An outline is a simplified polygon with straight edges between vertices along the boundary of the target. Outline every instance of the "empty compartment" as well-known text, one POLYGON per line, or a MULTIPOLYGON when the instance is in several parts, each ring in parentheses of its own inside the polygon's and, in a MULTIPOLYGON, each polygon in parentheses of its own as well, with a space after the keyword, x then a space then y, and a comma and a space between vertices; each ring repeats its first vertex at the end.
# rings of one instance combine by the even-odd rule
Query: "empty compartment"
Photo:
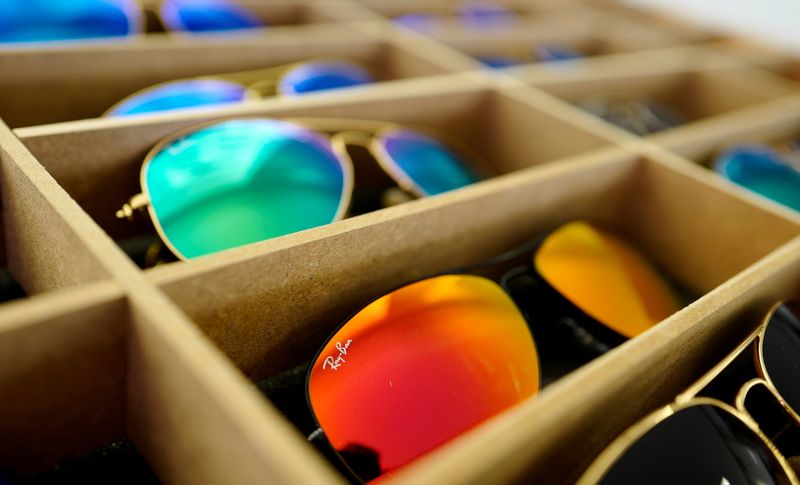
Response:
MULTIPOLYGON (((700 178, 664 163, 623 153, 609 153, 576 157, 574 161, 491 181, 479 189, 442 196, 442 204, 412 204, 387 210, 374 224, 356 219, 331 229, 322 239, 290 235, 291 241, 264 243, 264 250, 205 264, 157 267, 148 276, 170 296, 249 378, 257 382, 308 362, 332 330, 360 306, 406 282, 483 260, 534 238, 566 221, 581 219, 600 221, 620 230, 675 282, 696 296, 707 294, 799 234, 800 226, 772 212, 765 211, 700 178)), ((524 454, 549 468, 537 471, 550 482, 569 480, 586 454, 636 410, 626 408, 627 394, 612 394, 610 388, 643 393, 651 400, 663 399, 703 366, 715 354, 718 344, 740 337, 741 327, 727 328, 723 322, 696 324, 704 318, 703 299, 625 344, 625 351, 613 351, 600 359, 611 359, 615 382, 605 377, 601 362, 590 364, 596 384, 583 389, 590 375, 577 382, 569 379, 554 386, 560 399, 550 398, 548 386, 539 398, 528 400, 496 423, 513 422, 526 430, 509 438, 536 449, 515 452, 504 443, 487 455, 512 458, 524 454), (692 362, 655 382, 642 379, 654 354, 665 355, 670 351, 673 361, 692 362), (584 408, 592 400, 614 401, 621 416, 608 422, 584 408), (565 420, 574 406, 582 419, 565 420)), ((480 480, 480 475, 468 475, 485 462, 478 458, 460 471, 449 469, 459 481, 480 480)), ((303 413, 301 399, 289 403, 286 414, 303 413)), ((296 383, 302 394, 302 368, 294 371, 296 383)), ((501 478, 510 478, 519 468, 502 469, 501 478)), ((457 448, 469 447, 469 433, 457 448)))
MULTIPOLYGON (((115 214, 129 198, 140 192, 139 175, 145 155, 161 139, 187 127, 213 120, 244 116, 259 116, 283 118, 310 118, 335 119, 374 120, 379 127, 384 122, 428 130, 485 170, 488 175, 501 175, 607 146, 606 141, 528 104, 460 77, 442 77, 432 81, 420 81, 401 90, 364 96, 352 91, 350 96, 287 103, 275 102, 214 112, 202 112, 141 120, 110 120, 100 124, 66 124, 18 130, 18 135, 57 181, 112 238, 119 240, 139 236, 154 237, 155 233, 148 217, 137 218, 132 222, 118 219, 115 214)), ((356 150, 353 154, 356 180, 352 213, 366 212, 382 207, 378 197, 394 184, 378 169, 373 159, 356 150)))
MULTIPOLYGON (((279 32, 266 37, 232 39, 227 41, 199 40, 193 42, 151 41, 128 45, 88 46, 80 50, 62 47, 43 50, 19 49, 0 53, 0 116, 12 127, 27 126, 101 116, 119 101, 141 90, 164 82, 201 76, 205 77, 284 66, 317 59, 340 59, 362 64, 379 82, 445 73, 447 69, 406 47, 376 40, 343 27, 319 26, 304 29, 302 42, 297 41, 298 32, 279 32), (124 56, 125 63, 119 64, 120 56, 124 56)), ((265 79, 276 79, 280 72, 264 73, 265 79)), ((258 80, 257 76, 250 75, 251 81, 258 80)))

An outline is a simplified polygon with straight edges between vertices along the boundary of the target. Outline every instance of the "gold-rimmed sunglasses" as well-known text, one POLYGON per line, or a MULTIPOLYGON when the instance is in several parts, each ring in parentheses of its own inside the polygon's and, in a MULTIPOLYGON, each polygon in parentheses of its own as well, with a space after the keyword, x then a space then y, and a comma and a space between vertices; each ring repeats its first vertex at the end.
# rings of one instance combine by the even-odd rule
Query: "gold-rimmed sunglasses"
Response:
POLYGON ((492 175, 492 171, 469 148, 444 134, 421 128, 380 121, 318 118, 278 119, 253 117, 222 120, 189 127, 162 140, 146 156, 140 171, 142 193, 135 196, 117 212, 117 217, 131 219, 138 210, 147 210, 162 241, 180 259, 188 259, 334 222, 346 216, 351 209, 357 176, 352 155, 356 149, 372 160, 396 185, 395 190, 380 190, 381 206, 458 189, 492 175))
POLYGON ((219 74, 206 75, 163 82, 140 90, 122 99, 107 110, 102 116, 117 117, 179 109, 203 107, 248 101, 276 95, 290 96, 332 89, 358 86, 375 82, 377 78, 363 65, 346 59, 334 58, 321 58, 258 69, 219 74))
POLYGON ((24 1, 4 2, 3 19, 3 27, 0 31, 0 43, 67 41, 82 39, 101 39, 119 37, 132 37, 144 34, 148 21, 157 22, 169 33, 192 34, 202 33, 239 31, 266 27, 267 23, 253 11, 236 0, 71 0, 67 2, 24 1))
POLYGON ((654 412, 627 430, 602 452, 581 477, 579 484, 653 483, 773 484, 798 483, 795 455, 800 455, 800 415, 800 301, 780 302, 772 307, 758 328, 727 357, 675 399, 673 403, 654 412), (751 375, 742 379, 741 373, 749 370, 751 375))

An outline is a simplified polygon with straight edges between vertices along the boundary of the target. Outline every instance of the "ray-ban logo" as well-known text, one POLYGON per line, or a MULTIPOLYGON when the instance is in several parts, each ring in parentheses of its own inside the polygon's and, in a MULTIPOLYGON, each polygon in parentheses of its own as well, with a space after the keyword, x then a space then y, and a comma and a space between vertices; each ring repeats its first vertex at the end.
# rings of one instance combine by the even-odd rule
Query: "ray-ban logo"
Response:
POLYGON ((334 355, 328 356, 324 359, 322 368, 325 370, 327 369, 338 370, 339 367, 346 362, 344 356, 347 354, 349 346, 351 345, 352 340, 348 339, 342 344, 341 342, 337 341, 335 345, 338 355, 334 355))

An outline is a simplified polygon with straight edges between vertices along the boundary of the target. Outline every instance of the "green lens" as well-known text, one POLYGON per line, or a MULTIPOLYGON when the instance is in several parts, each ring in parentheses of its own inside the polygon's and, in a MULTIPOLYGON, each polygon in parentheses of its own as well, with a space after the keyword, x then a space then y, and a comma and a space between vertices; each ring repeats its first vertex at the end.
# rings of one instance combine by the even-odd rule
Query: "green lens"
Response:
POLYGON ((162 235, 177 255, 188 259, 330 223, 340 215, 344 205, 345 171, 326 137, 296 124, 270 119, 243 119, 227 121, 204 127, 166 143, 147 162, 144 171, 145 188, 162 235))

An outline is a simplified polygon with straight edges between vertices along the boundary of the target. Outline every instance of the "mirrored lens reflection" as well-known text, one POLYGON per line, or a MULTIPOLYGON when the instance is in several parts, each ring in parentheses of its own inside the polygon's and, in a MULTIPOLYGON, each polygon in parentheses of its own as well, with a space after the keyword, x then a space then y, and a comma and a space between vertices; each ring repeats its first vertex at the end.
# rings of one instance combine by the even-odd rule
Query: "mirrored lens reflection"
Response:
POLYGON ((584 312, 623 336, 630 338, 643 332, 680 309, 680 303, 670 286, 643 255, 629 243, 616 234, 586 222, 576 221, 564 225, 547 236, 534 255, 534 264, 537 271, 553 288, 584 312))
POLYGON ((348 62, 328 61, 330 62, 314 62, 302 63, 285 73, 281 79, 279 89, 280 94, 299 94, 324 90, 356 86, 375 82, 375 78, 364 68, 356 64, 348 62))
POLYGON ((765 145, 742 145, 730 149, 719 156, 714 165, 715 170, 729 180, 741 186, 793 209, 800 211, 800 171, 782 158, 794 155, 792 154, 782 154, 765 145))
POLYGON ((309 400, 316 418, 332 445, 362 479, 373 479, 379 474, 392 471, 499 412, 536 393, 539 385, 538 359, 533 340, 524 318, 510 298, 499 285, 485 278, 467 275, 445 275, 421 281, 401 288, 375 301, 360 311, 336 333, 314 362, 309 379, 309 400))
POLYGON ((240 102, 245 99, 247 90, 239 84, 226 81, 209 79, 205 80, 191 80, 170 82, 146 90, 120 103, 108 112, 107 116, 123 116, 198 107, 240 102))
POLYGON ((480 180, 480 176, 472 169, 467 161, 460 157, 441 142, 425 134, 410 129, 398 128, 380 133, 378 143, 390 160, 390 165, 389 169, 399 173, 401 177, 406 179, 424 195, 429 196, 464 187, 480 180))
POLYGON ((258 16, 243 6, 231 0, 162 0, 161 7, 161 18, 167 29, 175 31, 200 32, 228 31, 264 27, 267 25, 258 16))
POLYGON ((141 22, 141 15, 134 0, 74 0, 64 1, 42 0, 3 0, 0 6, 0 43, 54 41, 127 36, 137 31, 141 22))
POLYGON ((340 211, 345 185, 345 174, 341 164, 334 154, 327 138, 293 123, 263 119, 242 119, 214 124, 177 139, 160 148, 145 166, 144 181, 153 212, 165 239, 177 254, 190 258, 287 234, 332 222, 340 211))
POLYGON ((773 314, 767 325, 761 346, 764 367, 768 379, 772 382, 784 401, 798 414, 800 410, 800 302, 791 302, 780 305, 773 314))
POLYGON ((769 485, 789 482, 767 446, 754 432, 732 414, 719 407, 703 404, 682 409, 659 423, 634 443, 611 467, 599 482, 604 485, 628 485, 634 483, 653 485, 693 484, 702 485, 712 484, 717 485, 769 485))

